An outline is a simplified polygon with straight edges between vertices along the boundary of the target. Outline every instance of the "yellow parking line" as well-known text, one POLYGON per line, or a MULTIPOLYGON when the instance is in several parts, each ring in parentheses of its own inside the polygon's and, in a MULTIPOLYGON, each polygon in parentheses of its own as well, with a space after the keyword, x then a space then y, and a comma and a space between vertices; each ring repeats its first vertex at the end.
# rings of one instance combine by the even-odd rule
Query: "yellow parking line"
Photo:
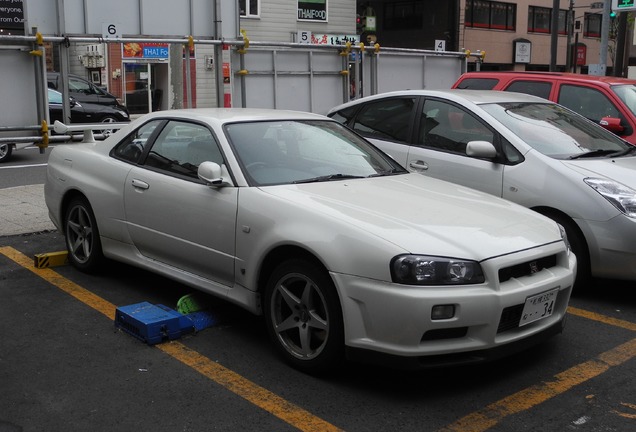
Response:
MULTIPOLYGON (((555 380, 530 387, 487 406, 483 409, 470 414, 443 428, 438 432, 482 432, 494 426, 506 417, 531 408, 578 385, 607 371, 610 367, 619 365, 631 359, 636 357, 636 338, 602 354, 593 359, 575 366, 555 376, 555 380)), ((600 322, 609 325, 630 330, 636 331, 636 324, 628 321, 621 320, 569 306, 567 310, 570 314, 600 322)))
MULTIPOLYGON (((178 342, 172 342, 156 345, 157 348, 246 400, 302 431, 318 432, 323 431, 339 431, 340 429, 252 382, 178 342)), ((0 247, 0 253, 25 268, 114 321, 116 306, 65 278, 49 268, 36 268, 33 264, 33 260, 11 247, 0 247)))
POLYGON ((540 384, 535 385, 500 400, 464 417, 440 430, 439 432, 482 432, 494 426, 506 417, 531 408, 565 392, 575 386, 580 384, 605 372, 611 367, 619 365, 635 357, 636 353, 636 338, 602 354, 593 359, 576 366, 556 375, 554 380, 540 384))
POLYGON ((609 317, 569 306, 568 309, 568 313, 581 317, 597 321, 606 324, 626 329, 633 331, 636 331, 636 323, 634 323, 609 317))

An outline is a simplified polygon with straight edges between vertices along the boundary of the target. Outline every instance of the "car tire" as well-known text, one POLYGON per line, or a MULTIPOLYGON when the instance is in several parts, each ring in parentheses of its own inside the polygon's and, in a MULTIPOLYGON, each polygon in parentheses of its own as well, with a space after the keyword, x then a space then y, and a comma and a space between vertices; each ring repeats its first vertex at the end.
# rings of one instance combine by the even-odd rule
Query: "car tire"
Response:
POLYGON ((343 360, 344 344, 344 330, 342 312, 336 289, 328 273, 319 265, 311 261, 300 259, 292 259, 282 263, 276 267, 268 281, 265 292, 264 314, 269 335, 282 358, 294 368, 313 375, 324 373, 333 369, 343 360))
POLYGON ((100 237, 96 221, 91 206, 85 198, 81 197, 76 197, 71 200, 66 210, 64 220, 64 230, 65 238, 68 254, 68 261, 75 267, 82 271, 89 273, 94 273, 101 265, 103 260, 103 256, 100 237))
POLYGON ((592 279, 590 257, 587 243, 582 233, 576 224, 566 216, 555 214, 548 214, 546 215, 564 227, 570 244, 572 253, 577 257, 577 272, 573 292, 580 293, 589 289, 592 284, 592 279))
POLYGON ((3 143, 5 144, 0 144, 0 163, 3 162, 7 161, 11 158, 13 147, 12 145, 8 143, 3 143))

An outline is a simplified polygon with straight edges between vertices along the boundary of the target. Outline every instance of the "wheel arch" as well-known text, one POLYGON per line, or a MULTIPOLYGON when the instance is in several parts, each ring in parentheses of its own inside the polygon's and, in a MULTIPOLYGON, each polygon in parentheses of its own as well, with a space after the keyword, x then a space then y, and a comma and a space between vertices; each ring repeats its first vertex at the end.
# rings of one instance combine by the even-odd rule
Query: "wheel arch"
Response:
POLYGON ((569 225, 564 227, 567 231, 569 229, 574 231, 576 235, 576 239, 569 238, 574 253, 575 246, 575 242, 579 242, 579 246, 582 250, 582 253, 577 253, 578 267, 578 271, 577 280, 580 281, 578 285, 583 285, 583 279, 587 280, 591 275, 591 256, 588 241, 578 224, 566 213, 555 208, 538 206, 531 209, 549 218, 558 222, 563 220, 563 223, 569 225))
POLYGON ((59 219, 61 222, 63 232, 66 228, 66 224, 65 217, 68 207, 72 201, 76 198, 80 198, 86 200, 92 209, 92 205, 84 193, 76 189, 71 189, 65 193, 60 206, 59 211, 60 212, 59 219))
POLYGON ((296 245, 283 245, 275 248, 268 252, 261 264, 257 279, 257 291, 263 296, 269 278, 278 264, 293 258, 301 258, 314 263, 322 268, 326 273, 328 270, 324 263, 314 254, 306 249, 296 245))

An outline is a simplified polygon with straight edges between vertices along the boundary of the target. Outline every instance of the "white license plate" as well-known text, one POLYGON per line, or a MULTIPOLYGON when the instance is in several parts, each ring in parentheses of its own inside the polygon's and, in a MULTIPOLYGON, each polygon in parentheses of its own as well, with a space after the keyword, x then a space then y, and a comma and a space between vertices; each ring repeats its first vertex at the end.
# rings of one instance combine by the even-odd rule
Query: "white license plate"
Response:
POLYGON ((552 315, 552 314, 559 289, 554 289, 528 298, 526 299, 519 326, 523 326, 541 319, 547 318, 552 315))

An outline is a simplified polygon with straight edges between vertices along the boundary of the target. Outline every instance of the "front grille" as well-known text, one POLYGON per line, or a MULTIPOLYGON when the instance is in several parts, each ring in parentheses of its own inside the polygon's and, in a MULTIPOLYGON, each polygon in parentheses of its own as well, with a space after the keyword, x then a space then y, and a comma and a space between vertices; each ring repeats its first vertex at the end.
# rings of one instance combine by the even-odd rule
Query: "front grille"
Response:
POLYGON ((497 330, 497 334, 513 329, 518 327, 524 307, 524 303, 519 305, 511 306, 504 309, 501 315, 500 322, 497 330))
POLYGON ((557 262, 557 258, 556 255, 549 256, 519 264, 509 267, 500 269, 498 274, 500 283, 506 282, 512 278, 517 278, 530 275, 538 272, 544 269, 555 267, 557 262))

